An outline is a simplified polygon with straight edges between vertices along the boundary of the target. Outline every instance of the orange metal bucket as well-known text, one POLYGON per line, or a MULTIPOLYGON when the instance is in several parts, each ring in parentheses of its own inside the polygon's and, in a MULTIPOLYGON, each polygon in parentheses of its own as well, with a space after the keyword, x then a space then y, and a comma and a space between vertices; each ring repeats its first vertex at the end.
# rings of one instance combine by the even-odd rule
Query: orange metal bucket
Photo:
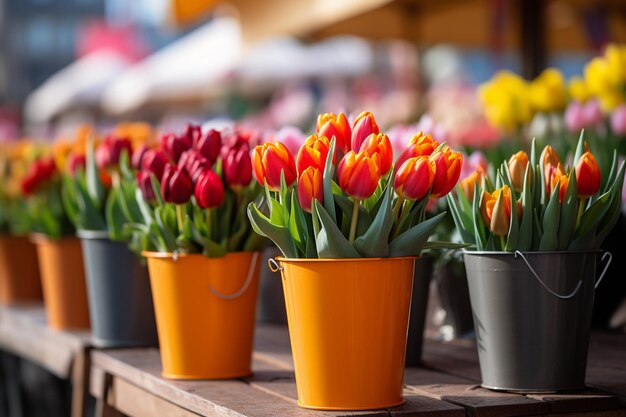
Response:
POLYGON ((57 240, 53 240, 41 235, 33 235, 32 240, 36 244, 45 306, 50 327, 61 330, 76 329, 90 329, 90 323, 82 251, 80 240, 74 237, 57 240))
POLYGON ((257 253, 247 252, 231 253, 222 258, 210 258, 197 254, 188 255, 180 254, 175 260, 170 253, 143 252, 147 258, 158 332, 163 370, 163 377, 177 379, 222 379, 242 377, 251 374, 251 366, 260 257, 257 253))
POLYGON ((407 333, 413 276, 414 257, 401 258, 325 259, 291 259, 277 258, 278 265, 270 259, 270 264, 281 269, 298 394, 298 403, 301 407, 325 410, 362 410, 386 408, 404 403, 402 393, 407 333))
POLYGON ((8 235, 0 236, 0 303, 5 304, 11 304, 23 301, 41 301, 42 297, 36 249, 27 237, 21 237, 8 235))

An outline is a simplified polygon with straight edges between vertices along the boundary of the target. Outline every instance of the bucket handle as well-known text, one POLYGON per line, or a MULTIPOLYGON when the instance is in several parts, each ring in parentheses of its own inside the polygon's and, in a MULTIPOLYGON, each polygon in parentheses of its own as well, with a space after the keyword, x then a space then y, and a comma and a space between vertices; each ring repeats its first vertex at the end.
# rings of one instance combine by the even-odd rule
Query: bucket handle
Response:
POLYGON ((608 260, 599 278, 596 282, 594 288, 595 289, 597 289, 604 277, 612 261, 612 255, 611 253, 607 251, 602 255, 601 262, 604 262, 605 259, 608 255, 608 260))
POLYGON ((551 294, 557 298, 565 300, 573 298, 577 294, 580 289, 582 285, 582 279, 578 281, 576 288, 570 294, 566 295, 561 295, 555 292, 547 286, 544 282, 538 275, 534 269, 530 264, 524 254, 518 250, 519 251, 515 251, 515 259, 519 256, 523 259, 527 266, 530 270, 532 274, 543 287, 545 289, 551 294))
POLYGON ((251 283, 253 279, 256 265, 258 257, 258 252, 254 252, 252 258, 246 279, 244 283, 240 289, 236 292, 231 294, 223 294, 211 286, 209 286, 209 289, 213 295, 221 299, 226 300, 232 300, 237 298, 241 296, 247 290, 251 283))
POLYGON ((271 272, 276 272, 281 271, 285 268, 279 264, 274 258, 269 258, 268 261, 268 266, 271 272))

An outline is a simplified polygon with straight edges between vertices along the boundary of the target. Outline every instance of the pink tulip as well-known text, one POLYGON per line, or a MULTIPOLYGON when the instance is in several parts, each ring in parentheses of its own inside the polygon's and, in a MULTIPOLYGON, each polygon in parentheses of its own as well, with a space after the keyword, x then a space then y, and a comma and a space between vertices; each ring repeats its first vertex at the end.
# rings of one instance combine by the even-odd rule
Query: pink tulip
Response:
POLYGON ((598 100, 591 100, 584 104, 583 112, 585 123, 585 127, 592 127, 600 125, 604 122, 604 115, 601 109, 600 104, 598 100))
POLYGON ((611 115, 610 122, 612 131, 616 134, 622 136, 626 135, 626 105, 621 105, 615 109, 611 115))
POLYGON ((584 107, 580 102, 573 101, 567 108, 564 115, 566 128, 571 132, 575 134, 579 133, 586 125, 586 121, 584 111, 584 107))

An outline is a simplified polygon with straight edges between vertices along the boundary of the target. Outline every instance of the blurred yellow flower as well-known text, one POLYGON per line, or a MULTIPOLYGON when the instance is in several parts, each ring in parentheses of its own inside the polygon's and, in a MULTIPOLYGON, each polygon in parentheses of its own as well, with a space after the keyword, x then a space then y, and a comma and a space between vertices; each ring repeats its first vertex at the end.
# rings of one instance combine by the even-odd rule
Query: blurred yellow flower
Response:
POLYGON ((577 76, 570 78, 569 87, 569 94, 571 98, 581 103, 586 102, 591 96, 589 89, 585 81, 582 77, 577 76))
POLYGON ((113 132, 115 136, 130 138, 134 148, 138 147, 141 143, 150 146, 154 144, 155 137, 155 133, 150 124, 143 122, 130 122, 128 123, 121 123, 116 126, 113 132))
POLYGON ((486 116, 490 123, 495 126, 505 130, 513 130, 521 125, 530 121, 533 116, 533 109, 530 100, 528 83, 519 76, 509 71, 499 71, 489 82, 482 84, 479 88, 479 96, 484 106, 486 116))
POLYGON ((531 102, 534 108, 540 112, 549 112, 560 111, 565 107, 567 98, 565 80, 561 72, 552 68, 548 68, 530 83, 529 93, 531 102))
POLYGON ((622 45, 611 44, 606 49, 604 56, 592 59, 586 66, 584 71, 585 81, 591 94, 599 99, 599 100, 604 111, 611 111, 621 104, 626 102, 626 46, 622 45))

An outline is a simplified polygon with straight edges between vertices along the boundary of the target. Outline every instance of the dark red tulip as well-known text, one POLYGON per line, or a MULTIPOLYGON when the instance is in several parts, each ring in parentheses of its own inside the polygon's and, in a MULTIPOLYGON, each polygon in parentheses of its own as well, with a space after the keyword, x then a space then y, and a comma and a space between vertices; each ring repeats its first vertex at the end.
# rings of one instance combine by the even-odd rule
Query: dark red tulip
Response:
POLYGON ((84 154, 71 153, 67 158, 66 167, 67 172, 71 175, 74 175, 78 169, 85 167, 86 163, 86 158, 84 154))
POLYGON ((164 134, 161 138, 161 148, 169 158, 169 159, 175 163, 177 163, 180 158, 181 154, 192 147, 192 142, 190 138, 186 136, 180 135, 181 136, 171 133, 167 133, 169 134, 164 134))
POLYGON ((219 132, 213 129, 209 130, 209 131, 198 136, 198 140, 194 141, 194 146, 197 151, 210 161, 211 165, 216 161, 219 155, 221 147, 221 136, 219 132))
POLYGON ((192 142, 190 143, 195 144, 199 139, 202 134, 202 131, 201 126, 189 123, 188 122, 183 129, 182 136, 187 138, 192 142))
POLYGON ((247 186, 250 182, 252 178, 252 165, 248 143, 242 140, 238 140, 233 145, 222 150, 222 161, 223 171, 227 184, 234 186, 247 186))
POLYGON ((159 150, 149 149, 145 153, 142 159, 141 169, 153 173, 159 181, 162 178, 165 167, 168 162, 167 157, 163 151, 159 150))
POLYGON ((161 181, 161 190, 163 198, 167 203, 182 204, 188 202, 193 192, 193 184, 191 178, 184 169, 171 164, 167 164, 161 181))
POLYGON ((211 169, 206 169, 201 171, 196 182, 194 193, 197 204, 202 208, 211 208, 220 206, 224 200, 225 194, 224 188, 220 177, 211 169))
POLYGON ((96 151, 96 163, 99 168, 103 169, 112 167, 116 167, 119 163, 119 159, 123 150, 127 151, 130 158, 132 155, 132 144, 128 138, 124 138, 112 136, 107 136, 103 142, 98 147, 96 151))
POLYGON ((55 162, 52 157, 47 157, 36 160, 32 163, 21 182, 21 186, 22 192, 26 195, 32 194, 40 185, 50 180, 57 171, 55 162))
POLYGON ((139 189, 140 189, 145 200, 149 202, 153 202, 157 200, 152 186, 152 182, 151 177, 152 173, 148 171, 139 171, 137 174, 137 182, 139 189))
POLYGON ((210 168, 212 165, 208 159, 204 157, 201 153, 194 149, 190 149, 182 153, 178 163, 178 166, 186 170, 190 177, 195 180, 200 171, 206 168, 210 168))
POLYGON ((136 170, 140 170, 142 166, 142 160, 144 157, 146 153, 150 148, 146 145, 145 144, 141 144, 133 153, 131 160, 131 167, 136 170))

